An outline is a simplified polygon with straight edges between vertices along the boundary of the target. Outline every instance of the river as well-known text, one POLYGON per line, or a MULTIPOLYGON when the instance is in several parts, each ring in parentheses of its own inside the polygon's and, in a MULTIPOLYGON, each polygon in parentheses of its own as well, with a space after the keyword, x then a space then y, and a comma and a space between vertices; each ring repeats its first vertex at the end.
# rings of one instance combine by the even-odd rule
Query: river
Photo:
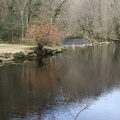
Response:
POLYGON ((120 110, 119 112, 120 106, 120 44, 109 44, 109 45, 89 47, 85 48, 76 48, 74 49, 70 48, 62 55, 55 56, 47 59, 44 64, 39 63, 35 61, 9 65, 0 67, 0 120, 76 120, 120 120, 120 110))

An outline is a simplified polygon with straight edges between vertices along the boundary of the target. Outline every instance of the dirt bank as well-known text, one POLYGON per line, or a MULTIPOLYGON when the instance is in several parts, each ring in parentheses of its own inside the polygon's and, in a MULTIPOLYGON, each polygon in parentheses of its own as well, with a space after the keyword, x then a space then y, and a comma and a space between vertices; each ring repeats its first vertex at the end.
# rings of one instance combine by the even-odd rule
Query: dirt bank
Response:
POLYGON ((13 54, 18 52, 22 52, 30 50, 32 48, 34 48, 34 46, 28 46, 13 44, 15 45, 11 44, 0 44, 0 54, 8 53, 12 53, 13 54))
POLYGON ((22 59, 34 59, 36 56, 34 52, 34 50, 35 46, 29 46, 14 44, 0 44, 0 63, 3 62, 15 60, 22 59))

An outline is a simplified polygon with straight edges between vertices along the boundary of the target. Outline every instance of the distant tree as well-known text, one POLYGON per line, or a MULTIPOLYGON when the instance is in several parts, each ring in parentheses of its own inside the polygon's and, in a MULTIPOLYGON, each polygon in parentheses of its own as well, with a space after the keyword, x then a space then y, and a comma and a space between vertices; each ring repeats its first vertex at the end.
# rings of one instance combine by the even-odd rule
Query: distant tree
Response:
POLYGON ((21 16, 21 20, 22 32, 22 41, 24 38, 24 27, 25 29, 24 20, 24 16, 26 7, 29 1, 30 0, 26 0, 20 1, 22 0, 15 0, 19 8, 21 16))
POLYGON ((55 24, 57 21, 57 19, 61 19, 61 17, 60 16, 63 11, 66 11, 67 3, 68 5, 68 0, 48 0, 50 1, 46 0, 41 0, 42 2, 41 10, 40 17, 44 18, 43 19, 48 21, 51 22, 51 25, 55 24))
POLYGON ((8 41, 16 39, 19 39, 21 35, 21 24, 19 24, 20 22, 20 15, 19 11, 16 11, 14 5, 15 7, 15 5, 14 1, 6 1, 7 4, 5 9, 8 9, 5 11, 7 11, 6 15, 2 18, 1 17, 0 26, 0 39, 2 39, 8 41))
POLYGON ((0 39, 16 39, 16 35, 17 36, 23 40, 26 35, 26 31, 27 29, 34 20, 43 20, 51 24, 51 34, 54 27, 58 30, 62 31, 62 35, 63 37, 74 36, 87 38, 92 39, 100 39, 104 40, 104 38, 112 38, 119 39, 120 37, 120 4, 119 0, 68 0, 0 0, 0 39), (9 36, 11 37, 6 37, 9 36))
POLYGON ((52 22, 53 24, 60 13, 61 13, 63 9, 63 5, 67 2, 67 0, 63 0, 62 2, 57 5, 55 9, 53 15, 52 22))
POLYGON ((33 12, 37 12, 33 10, 37 10, 36 9, 37 6, 38 10, 41 5, 41 0, 37 1, 39 0, 33 0, 35 1, 31 0, 22 0, 24 1, 19 0, 15 0, 15 2, 16 2, 18 7, 20 11, 21 19, 22 33, 22 40, 24 40, 25 31, 25 27, 28 27, 31 19, 31 17, 33 13, 33 12))

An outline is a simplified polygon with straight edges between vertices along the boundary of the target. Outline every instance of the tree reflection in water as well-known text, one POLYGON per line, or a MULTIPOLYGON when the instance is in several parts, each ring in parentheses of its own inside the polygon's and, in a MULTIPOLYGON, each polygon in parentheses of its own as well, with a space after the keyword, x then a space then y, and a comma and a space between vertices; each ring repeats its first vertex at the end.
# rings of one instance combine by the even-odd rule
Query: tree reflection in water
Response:
MULTIPOLYGON (((113 90, 119 88, 120 84, 120 73, 119 75, 120 67, 120 56, 119 58, 120 52, 119 45, 110 44, 110 45, 90 47, 84 48, 76 48, 75 50, 69 49, 65 54, 50 58, 44 60, 44 63, 37 64, 35 61, 17 65, 12 65, 8 66, 0 67, 0 119, 23 119, 27 120, 32 119, 40 119, 44 118, 45 120, 49 120, 55 117, 59 120, 60 119, 65 119, 74 120, 70 114, 70 113, 75 116, 83 109, 87 107, 86 105, 89 105, 89 102, 94 104, 99 98, 103 97, 105 93, 109 93, 113 90), (62 90, 63 97, 61 97, 61 86, 62 90), (64 97, 64 101, 62 100, 64 97)), ((78 118, 79 120, 83 114, 81 114, 88 110, 83 111, 78 118)), ((85 115, 83 119, 87 120, 85 115)), ((96 119, 99 120, 99 118, 96 119)))

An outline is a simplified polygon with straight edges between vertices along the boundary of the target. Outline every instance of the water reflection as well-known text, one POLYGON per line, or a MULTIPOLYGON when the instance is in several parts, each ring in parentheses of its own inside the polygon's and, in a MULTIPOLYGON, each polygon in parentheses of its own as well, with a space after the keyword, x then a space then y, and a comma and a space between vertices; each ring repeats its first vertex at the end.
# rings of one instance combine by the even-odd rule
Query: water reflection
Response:
POLYGON ((23 64, 16 65, 12 65, 0 68, 0 120, 9 120, 7 119, 16 120, 22 119, 25 120, 43 120, 41 119, 50 120, 54 119, 61 120, 73 120, 72 115, 76 116, 79 111, 83 109, 88 105, 90 109, 85 109, 80 115, 77 119, 92 120, 102 120, 110 118, 109 120, 114 120, 119 119, 120 112, 118 112, 120 105, 118 102, 120 98, 119 99, 120 91, 120 73, 119 75, 120 67, 120 49, 119 44, 116 45, 114 44, 103 46, 99 46, 84 48, 77 48, 74 50, 70 49, 63 55, 58 56, 50 58, 45 61, 45 65, 40 67, 37 66, 36 62, 31 62, 23 64), (113 112, 116 117, 111 117, 111 112, 113 112), (62 94, 60 93, 62 89, 62 94))

